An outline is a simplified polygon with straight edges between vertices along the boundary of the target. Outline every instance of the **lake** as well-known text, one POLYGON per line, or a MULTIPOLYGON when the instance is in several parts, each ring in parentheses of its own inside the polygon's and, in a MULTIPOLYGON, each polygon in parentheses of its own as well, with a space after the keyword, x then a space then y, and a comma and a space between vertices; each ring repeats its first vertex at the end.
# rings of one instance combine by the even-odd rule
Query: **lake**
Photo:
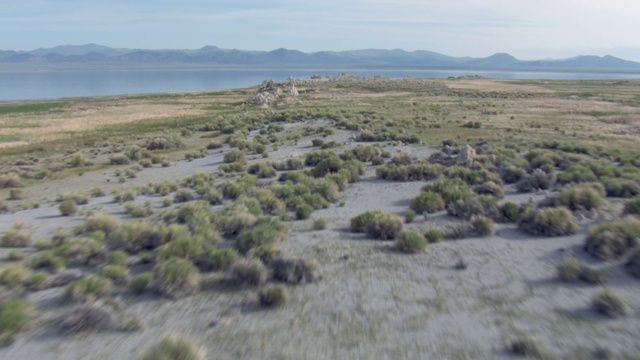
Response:
POLYGON ((36 99, 54 99, 68 97, 132 94, 214 90, 249 87, 260 84, 263 80, 270 79, 281 82, 292 76, 296 78, 307 78, 315 74, 322 75, 336 75, 344 71, 353 75, 371 77, 378 75, 394 77, 446 78, 452 76, 479 75, 491 78, 508 79, 640 79, 640 74, 592 73, 530 72, 461 70, 417 70, 359 69, 337 70, 303 69, 286 70, 280 69, 223 69, 205 70, 182 69, 178 70, 88 70, 76 71, 70 70, 48 71, 0 71, 0 101, 10 101, 36 99))

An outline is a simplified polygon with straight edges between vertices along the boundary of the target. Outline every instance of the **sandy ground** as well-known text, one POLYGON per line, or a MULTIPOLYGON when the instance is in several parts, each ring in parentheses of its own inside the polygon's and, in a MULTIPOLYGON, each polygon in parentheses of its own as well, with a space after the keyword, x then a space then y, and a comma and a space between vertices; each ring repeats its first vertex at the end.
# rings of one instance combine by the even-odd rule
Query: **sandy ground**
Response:
MULTIPOLYGON (((255 290, 219 286, 220 274, 208 279, 198 295, 174 301, 145 296, 137 299, 123 298, 119 310, 123 314, 134 314, 144 319, 145 330, 134 333, 116 332, 70 336, 58 334, 48 321, 70 308, 62 299, 62 287, 32 293, 29 298, 42 309, 28 330, 20 334, 14 344, 0 350, 1 359, 132 359, 148 344, 169 331, 187 335, 205 346, 210 359, 399 359, 493 359, 510 357, 504 350, 506 342, 522 334, 534 335, 544 344, 552 358, 588 358, 587 354, 599 346, 611 350, 616 358, 640 353, 639 284, 617 266, 612 266, 608 285, 628 301, 631 311, 629 317, 613 320, 596 315, 589 308, 589 301, 600 287, 559 283, 555 279, 555 265, 567 254, 574 253, 587 264, 596 262, 581 250, 589 222, 583 222, 577 235, 552 238, 535 238, 518 231, 515 225, 500 225, 495 236, 444 242, 430 245, 427 252, 415 255, 401 254, 394 250, 392 242, 374 241, 349 231, 349 218, 368 210, 380 209, 404 215, 411 199, 417 195, 424 182, 388 182, 377 179, 373 168, 369 168, 362 181, 351 185, 341 194, 344 206, 335 205, 313 213, 310 220, 293 222, 288 239, 279 247, 283 253, 317 260, 323 276, 319 282, 290 288, 292 297, 284 308, 263 311, 257 304, 255 290), (314 218, 328 219, 327 229, 319 231, 310 230, 314 218), (459 271, 453 267, 462 258, 469 266, 459 271)), ((82 216, 62 218, 55 206, 44 204, 39 208, 0 216, 0 234, 9 229, 14 221, 23 221, 35 239, 46 239, 56 228, 81 224, 82 216)), ((126 186, 164 179, 177 179, 198 171, 214 171, 221 162, 222 154, 218 152, 190 162, 180 161, 168 168, 145 169, 134 179, 127 181, 126 186)), ((105 172, 97 172, 28 189, 43 198, 71 189, 79 191, 105 185, 105 172)), ((422 231, 458 221, 442 212, 425 219, 421 216, 405 227, 422 231)), ((281 159, 309 152, 310 137, 271 153, 270 159, 281 159)), ((85 207, 124 216, 120 207, 107 196, 94 199, 85 207)), ((400 150, 425 159, 435 150, 418 146, 386 147, 392 153, 400 150)), ((348 133, 339 131, 330 138, 350 146, 348 133)), ((526 201, 530 195, 512 195, 507 200, 526 201)))

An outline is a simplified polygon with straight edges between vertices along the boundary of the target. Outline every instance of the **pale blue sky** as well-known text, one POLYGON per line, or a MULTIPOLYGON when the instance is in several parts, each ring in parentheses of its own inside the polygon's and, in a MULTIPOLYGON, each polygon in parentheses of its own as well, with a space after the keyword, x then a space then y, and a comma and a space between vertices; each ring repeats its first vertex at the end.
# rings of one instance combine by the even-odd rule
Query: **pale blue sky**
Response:
POLYGON ((205 0, 0 0, 0 50, 29 50, 57 45, 95 43, 112 47, 159 49, 164 48, 195 49, 207 45, 248 50, 272 50, 281 47, 309 52, 322 50, 379 49, 430 50, 449 55, 483 57, 498 52, 507 52, 521 59, 562 58, 581 54, 612 55, 640 62, 640 1, 636 0, 411 0, 272 0, 209 1, 205 0))

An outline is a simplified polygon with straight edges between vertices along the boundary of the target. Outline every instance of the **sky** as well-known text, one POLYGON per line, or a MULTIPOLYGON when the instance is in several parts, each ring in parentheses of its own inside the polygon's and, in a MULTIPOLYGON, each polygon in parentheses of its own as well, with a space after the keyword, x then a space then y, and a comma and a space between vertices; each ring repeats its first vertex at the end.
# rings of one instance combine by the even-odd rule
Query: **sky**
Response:
POLYGON ((69 44, 76 45, 91 43, 120 48, 165 49, 196 49, 208 45, 231 49, 254 50, 293 49, 309 52, 327 50, 381 49, 428 50, 452 56, 484 57, 500 52, 507 52, 522 60, 571 57, 578 55, 611 55, 640 62, 640 0, 361 0, 237 0, 233 1, 197 0, 0 0, 0 50, 31 50, 69 44))

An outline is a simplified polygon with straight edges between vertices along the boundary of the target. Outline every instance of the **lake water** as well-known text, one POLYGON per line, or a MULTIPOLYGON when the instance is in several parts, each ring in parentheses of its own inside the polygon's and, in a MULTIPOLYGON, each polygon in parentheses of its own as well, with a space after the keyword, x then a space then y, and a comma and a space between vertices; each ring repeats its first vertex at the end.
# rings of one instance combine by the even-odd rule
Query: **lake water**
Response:
MULTIPOLYGON (((260 84, 263 80, 270 79, 281 82, 292 76, 296 78, 307 78, 315 74, 324 75, 338 75, 342 70, 297 69, 293 70, 245 69, 229 69, 199 70, 123 70, 45 71, 0 71, 0 101, 9 101, 35 99, 54 99, 66 97, 132 94, 213 90, 248 87, 260 84)), ((491 78, 510 79, 640 79, 640 74, 582 73, 487 71, 467 70, 381 70, 377 69, 358 70, 350 69, 345 71, 353 75, 369 77, 379 75, 394 77, 446 78, 452 76, 479 75, 491 78)))

